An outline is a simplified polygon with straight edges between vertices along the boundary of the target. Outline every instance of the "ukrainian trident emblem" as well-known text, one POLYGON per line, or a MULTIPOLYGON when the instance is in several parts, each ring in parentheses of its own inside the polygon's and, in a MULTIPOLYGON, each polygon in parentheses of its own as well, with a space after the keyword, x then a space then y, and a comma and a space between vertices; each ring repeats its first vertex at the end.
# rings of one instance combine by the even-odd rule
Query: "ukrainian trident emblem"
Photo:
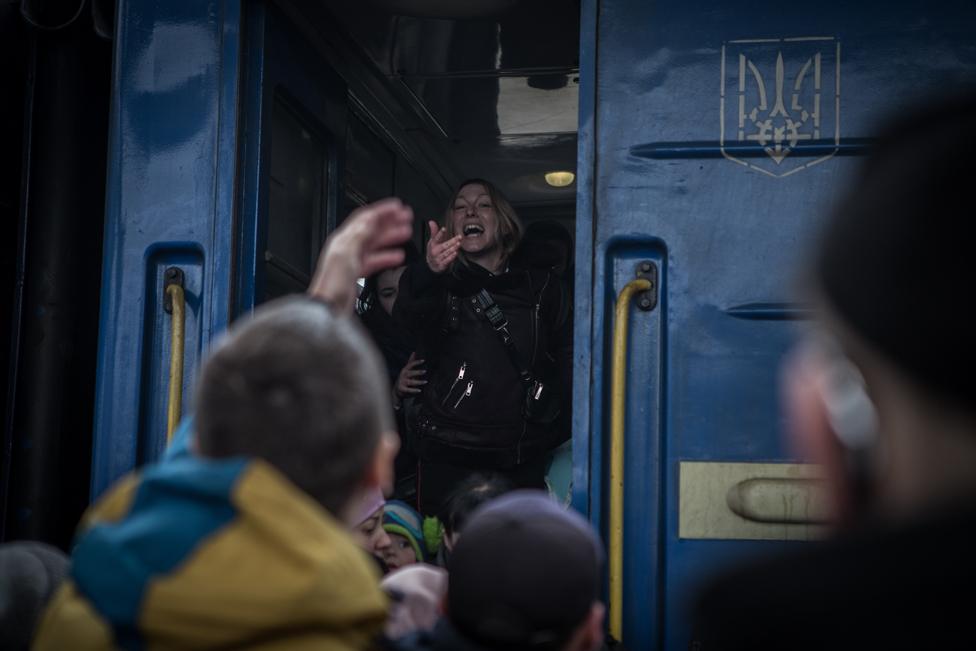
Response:
POLYGON ((726 158, 772 177, 785 177, 829 159, 836 154, 839 146, 840 72, 840 42, 833 38, 821 37, 737 40, 727 42, 722 45, 720 148, 726 158))

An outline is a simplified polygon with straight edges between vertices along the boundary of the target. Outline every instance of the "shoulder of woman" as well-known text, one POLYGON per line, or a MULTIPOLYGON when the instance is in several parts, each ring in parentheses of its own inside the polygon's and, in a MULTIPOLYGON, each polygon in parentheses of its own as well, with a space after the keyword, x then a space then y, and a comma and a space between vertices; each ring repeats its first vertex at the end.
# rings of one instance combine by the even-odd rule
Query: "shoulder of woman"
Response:
POLYGON ((549 322, 557 326, 572 318, 572 296, 568 284, 560 274, 553 270, 548 270, 548 276, 544 279, 539 300, 541 307, 550 317, 549 322))
POLYGON ((530 269, 551 269, 560 265, 563 261, 557 247, 550 242, 543 240, 523 240, 512 254, 510 261, 513 266, 530 269))

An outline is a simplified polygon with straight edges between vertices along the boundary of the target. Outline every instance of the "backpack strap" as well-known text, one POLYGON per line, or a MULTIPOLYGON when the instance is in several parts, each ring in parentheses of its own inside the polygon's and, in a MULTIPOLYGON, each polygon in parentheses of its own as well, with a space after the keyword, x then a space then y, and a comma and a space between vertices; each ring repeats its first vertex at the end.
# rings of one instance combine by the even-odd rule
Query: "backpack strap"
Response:
POLYGON ((478 294, 472 296, 470 300, 475 312, 484 315, 504 346, 523 383, 530 387, 535 381, 530 370, 526 365, 508 329, 508 321, 504 314, 491 295, 486 289, 482 289, 478 294))

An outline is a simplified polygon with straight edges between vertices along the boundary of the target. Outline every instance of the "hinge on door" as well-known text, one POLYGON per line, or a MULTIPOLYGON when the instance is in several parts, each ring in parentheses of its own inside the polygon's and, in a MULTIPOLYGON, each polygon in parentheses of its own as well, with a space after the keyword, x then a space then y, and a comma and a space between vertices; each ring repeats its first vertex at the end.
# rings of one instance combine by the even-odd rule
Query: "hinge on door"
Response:
POLYGON ((636 301, 638 308, 644 311, 651 311, 657 306, 658 300, 658 279, 657 266, 653 261, 640 261, 636 266, 636 271, 635 276, 639 279, 647 279, 651 285, 650 289, 637 294, 636 301))

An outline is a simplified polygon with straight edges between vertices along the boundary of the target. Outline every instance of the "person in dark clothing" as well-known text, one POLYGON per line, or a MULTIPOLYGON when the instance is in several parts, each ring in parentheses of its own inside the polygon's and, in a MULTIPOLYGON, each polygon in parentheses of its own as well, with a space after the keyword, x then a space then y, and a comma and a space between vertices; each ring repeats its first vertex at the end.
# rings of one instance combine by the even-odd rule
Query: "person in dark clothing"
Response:
POLYGON ((453 549, 457 542, 461 531, 471 516, 480 506, 513 490, 513 485, 503 475, 476 473, 460 483, 446 500, 438 517, 443 526, 442 543, 438 551, 438 565, 446 567, 453 549))
POLYGON ((398 377, 415 350, 415 344, 412 337, 395 323, 392 317, 393 307, 397 299, 399 280, 406 266, 416 263, 419 259, 419 254, 413 244, 409 243, 404 248, 404 264, 394 268, 382 270, 365 279, 363 289, 358 298, 357 309, 360 319, 375 341, 387 364, 391 385, 396 385, 398 377))
POLYGON ((492 471, 504 474, 517 487, 543 488, 549 452, 569 437, 568 420, 559 415, 571 413, 572 341, 572 302, 564 281, 553 269, 556 261, 541 247, 520 247, 522 227, 511 205, 491 183, 476 179, 462 183, 452 200, 443 229, 430 221, 431 235, 424 260, 407 267, 401 279, 394 317, 418 336, 420 354, 426 361, 428 382, 421 395, 417 419, 418 505, 425 515, 437 514, 446 496, 473 471, 492 471))
MULTIPOLYGON (((564 225, 555 220, 545 219, 528 223, 523 238, 523 246, 548 249, 554 257, 554 269, 564 278, 569 296, 574 296, 575 280, 575 250, 573 237, 564 225)), ((568 441, 554 450, 547 472, 547 483, 550 493, 567 503, 572 489, 571 481, 572 471, 572 445, 568 441)), ((571 431, 572 412, 563 410, 560 415, 557 426, 562 431, 571 431)))
POLYGON ((601 647, 604 608, 599 599, 603 553, 601 544, 589 524, 578 513, 563 508, 540 491, 519 490, 485 504, 472 515, 449 563, 444 615, 432 631, 419 633, 396 642, 398 651, 480 651, 495 650, 518 651, 592 651, 601 647))
POLYGON ((425 371, 422 367, 424 360, 417 357, 415 339, 408 330, 398 326, 393 320, 392 313, 398 294, 399 280, 407 266, 418 261, 419 254, 411 242, 404 246, 404 265, 382 270, 367 278, 357 303, 357 308, 361 321, 369 332, 385 360, 392 389, 392 399, 401 445, 394 464, 395 474, 394 498, 416 502, 416 485, 417 463, 413 436, 406 413, 413 407, 413 400, 425 383, 425 371))
POLYGON ((806 545, 790 554, 729 571, 705 588, 693 609, 692 649, 864 649, 973 648, 976 643, 969 592, 976 581, 976 389, 971 374, 976 361, 971 322, 948 311, 971 294, 975 278, 967 219, 976 147, 976 93, 933 104, 891 126, 878 140, 854 186, 829 223, 812 265, 812 293, 819 310, 815 326, 784 368, 787 415, 798 450, 822 465, 838 528, 828 541, 806 545))
POLYGON ((523 237, 524 242, 533 246, 543 246, 551 248, 555 259, 554 269, 569 283, 573 281, 574 273, 574 247, 572 235, 562 224, 554 220, 546 219, 532 222, 527 225, 523 237))

